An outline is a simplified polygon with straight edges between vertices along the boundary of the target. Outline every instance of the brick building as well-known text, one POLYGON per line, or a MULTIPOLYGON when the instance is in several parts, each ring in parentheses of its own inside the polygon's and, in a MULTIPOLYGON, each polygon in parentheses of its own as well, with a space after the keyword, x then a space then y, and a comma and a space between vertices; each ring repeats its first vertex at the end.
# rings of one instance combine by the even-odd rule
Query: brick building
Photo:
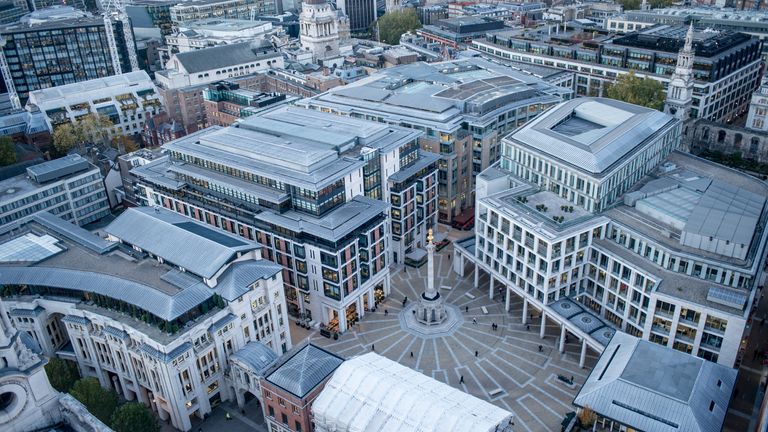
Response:
POLYGON ((311 412, 312 404, 318 396, 333 373, 345 360, 330 352, 311 344, 307 344, 290 353, 282 356, 261 381, 261 385, 264 416, 267 423, 269 432, 310 432, 314 430, 311 412))

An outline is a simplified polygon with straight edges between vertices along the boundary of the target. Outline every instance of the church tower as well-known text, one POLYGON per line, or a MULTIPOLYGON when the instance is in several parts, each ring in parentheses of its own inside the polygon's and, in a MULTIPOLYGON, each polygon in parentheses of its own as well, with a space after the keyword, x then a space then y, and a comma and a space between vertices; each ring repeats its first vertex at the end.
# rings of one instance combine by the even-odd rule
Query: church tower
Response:
POLYGON ((61 414, 58 404, 58 393, 52 387, 44 369, 46 361, 39 346, 33 338, 25 333, 19 332, 13 327, 5 308, 4 302, 0 299, 0 430, 12 432, 20 432, 39 429, 55 424, 60 420, 61 414))
POLYGON ((300 15, 300 42, 303 49, 311 52, 313 56, 313 61, 323 63, 324 66, 332 67, 335 62, 337 67, 341 65, 339 45, 340 38, 339 31, 339 19, 337 11, 325 0, 305 0, 302 5, 302 11, 300 15))
POLYGON ((695 54, 693 47, 693 40, 694 34, 693 23, 691 23, 685 38, 685 43, 683 48, 679 53, 676 67, 668 86, 664 108, 664 112, 684 121, 690 119, 690 112, 692 104, 694 80, 693 77, 693 65, 695 54))

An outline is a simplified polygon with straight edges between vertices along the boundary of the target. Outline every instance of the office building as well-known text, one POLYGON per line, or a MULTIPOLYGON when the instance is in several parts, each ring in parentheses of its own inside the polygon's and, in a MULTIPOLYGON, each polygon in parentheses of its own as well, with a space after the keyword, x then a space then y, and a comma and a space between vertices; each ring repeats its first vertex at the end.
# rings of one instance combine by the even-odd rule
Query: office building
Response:
POLYGON ((38 110, 29 111, 23 110, 19 110, 0 116, 0 136, 10 137, 15 142, 23 142, 41 150, 47 148, 51 142, 51 135, 47 124, 45 115, 38 110))
POLYGON ((316 430, 314 424, 312 413, 312 405, 335 370, 344 362, 343 358, 310 343, 299 347, 281 358, 266 372, 266 376, 260 380, 261 393, 264 417, 270 432, 287 432, 310 431, 316 430))
POLYGON ((377 18, 377 9, 376 0, 337 0, 336 5, 341 12, 349 18, 349 28, 351 32, 355 34, 368 33, 372 24, 377 18))
POLYGON ((57 357, 76 362, 81 376, 97 378, 102 386, 113 390, 126 400, 150 405, 160 418, 181 430, 190 430, 192 418, 203 418, 220 401, 241 400, 230 385, 229 360, 253 343, 279 353, 289 350, 291 345, 279 266, 261 259, 258 244, 210 228, 200 223, 162 209, 139 208, 127 210, 104 229, 109 238, 104 239, 47 213, 38 215, 0 243, 0 283, 3 287, 3 301, 16 327, 33 338, 46 357, 57 357))
POLYGON ((698 27, 744 33, 759 37, 765 36, 768 32, 768 14, 761 10, 737 10, 719 7, 695 6, 682 7, 658 8, 643 10, 631 10, 619 15, 608 17, 605 22, 605 29, 619 33, 625 33, 639 30, 659 24, 675 26, 686 26, 693 22, 698 27))
POLYGON ((490 32, 503 30, 505 26, 502 20, 484 17, 466 16, 457 17, 440 20, 431 25, 426 25, 421 28, 416 30, 416 34, 429 42, 435 42, 455 48, 469 44, 473 39, 485 37, 490 32))
POLYGON ((249 20, 254 16, 273 14, 277 13, 276 4, 274 0, 195 0, 187 2, 178 3, 170 8, 171 19, 174 24, 178 26, 187 22, 212 18, 249 20))
POLYGON ((751 130, 768 132, 768 81, 763 81, 758 89, 752 95, 749 107, 748 116, 746 122, 746 127, 751 130))
POLYGON ((132 0, 130 3, 125 5, 125 11, 131 21, 131 25, 136 39, 144 40, 147 39, 157 39, 162 40, 166 36, 172 33, 173 29, 173 24, 171 17, 170 8, 179 3, 174 0, 132 0))
POLYGON ((5 227, 11 224, 17 224, 40 212, 49 212, 75 224, 84 225, 102 218, 110 213, 110 208, 102 177, 99 169, 80 156, 75 154, 28 167, 26 173, 0 181, 0 190, 3 194, 0 198, 0 226, 5 227))
POLYGON ((506 290, 508 307, 511 294, 523 298, 523 323, 529 319, 529 307, 540 311, 543 323, 555 321, 561 328, 559 348, 562 352, 568 333, 582 341, 581 364, 588 347, 602 353, 616 330, 730 367, 739 364, 743 336, 762 273, 765 250, 768 187, 760 180, 694 156, 674 151, 681 144, 681 121, 657 111, 607 99, 579 98, 557 106, 503 139, 501 161, 477 177, 476 238, 457 244, 454 270, 463 274, 466 259, 491 276, 491 292, 498 280, 506 290))
POLYGON ((481 58, 470 58, 448 62, 418 63, 382 70, 369 77, 297 103, 314 109, 346 116, 373 120, 394 125, 402 125, 425 132, 419 139, 421 147, 441 156, 439 167, 439 221, 447 223, 474 203, 474 177, 500 157, 499 141, 502 136, 520 126, 555 104, 570 97, 573 91, 546 83, 532 76, 481 58))
POLYGON ((66 123, 73 123, 92 112, 108 118, 114 126, 114 132, 125 135, 137 135, 141 133, 146 119, 160 111, 163 105, 155 85, 144 70, 34 91, 29 94, 28 109, 38 108, 45 116, 49 128, 52 132, 56 126, 66 123))
POLYGON ((0 3, 0 24, 8 24, 16 22, 23 16, 29 12, 29 7, 25 0, 6 0, 0 3))
POLYGON ((345 361, 337 367, 312 405, 312 411, 316 432, 350 432, 360 430, 429 430, 449 432, 512 432, 512 413, 378 354, 371 352, 345 361))
POLYGON ((112 30, 117 48, 117 58, 114 58, 108 44, 107 33, 104 19, 83 12, 64 7, 51 10, 40 10, 29 15, 20 22, 0 27, 0 35, 6 41, 1 51, 8 68, 2 68, 3 80, 0 86, 0 92, 19 96, 20 107, 26 103, 30 91, 95 79, 131 71, 127 46, 124 38, 123 23, 116 19, 111 20, 112 30))
POLYGON ((608 430, 685 431, 698 432, 722 430, 731 395, 735 387, 737 370, 710 362, 622 333, 616 333, 574 400, 574 405, 582 409, 587 407, 597 414, 597 427, 608 430))
POLYGON ((214 126, 229 126, 240 119, 245 118, 290 102, 296 100, 295 96, 290 98, 283 94, 266 93, 240 88, 239 84, 232 82, 222 81, 208 86, 204 92, 204 102, 208 124, 214 126))
POLYGON ((167 156, 130 171, 138 180, 137 198, 147 205, 159 205, 261 243, 264 247, 264 256, 283 266, 283 278, 291 313, 323 324, 330 330, 343 332, 389 293, 389 263, 402 262, 407 254, 423 246, 427 229, 436 224, 437 155, 420 151, 417 140, 421 133, 410 129, 290 107, 283 107, 244 119, 229 128, 211 127, 165 145, 167 156))
MULTIPOLYGON (((606 83, 611 83, 620 75, 634 71, 637 76, 655 79, 667 87, 677 66, 680 51, 684 46, 689 27, 660 25, 654 27, 623 35, 605 34, 589 31, 572 30, 558 33, 555 29, 544 29, 488 35, 484 40, 473 40, 472 48, 486 56, 572 70, 577 73, 576 94, 582 96, 604 96, 606 83)), ((759 83, 761 63, 761 41, 745 34, 726 31, 717 32, 696 30, 693 35, 692 49, 694 53, 692 71, 694 82, 690 113, 691 118, 702 118, 715 121, 727 121, 745 112, 751 95, 759 83)))

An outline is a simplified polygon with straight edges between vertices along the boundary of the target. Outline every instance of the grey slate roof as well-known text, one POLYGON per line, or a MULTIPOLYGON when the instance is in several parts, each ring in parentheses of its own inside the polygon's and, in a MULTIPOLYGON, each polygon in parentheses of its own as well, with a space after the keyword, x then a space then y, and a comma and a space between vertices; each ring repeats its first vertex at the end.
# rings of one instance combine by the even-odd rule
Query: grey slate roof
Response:
POLYGON ((172 350, 168 353, 162 352, 148 344, 142 343, 139 347, 141 350, 157 360, 168 363, 179 356, 187 351, 192 348, 192 344, 189 342, 185 342, 178 347, 172 350))
POLYGON ((607 347, 574 401, 575 405, 582 407, 589 405, 598 414, 638 430, 660 432, 720 432, 737 374, 736 370, 623 333, 617 332, 607 347))
POLYGON ((246 252, 260 248, 257 244, 212 228, 188 218, 160 208, 141 207, 128 209, 103 230, 129 244, 134 245, 204 278, 210 278, 226 264, 236 257, 238 252, 246 252))
POLYGON ((620 160, 638 149, 658 132, 677 123, 674 118, 658 111, 610 99, 592 98, 578 98, 563 103, 547 111, 505 138, 519 145, 527 147, 591 175, 601 175, 620 160))
POLYGON ((282 57, 268 42, 268 46, 254 45, 250 42, 238 43, 221 45, 209 48, 176 54, 175 57, 181 64, 187 73, 194 73, 223 68, 231 66, 244 64, 253 61, 277 57, 282 57))
POLYGON ((263 376, 267 369, 278 359, 278 355, 271 349, 260 342, 255 341, 251 341, 242 348, 233 354, 229 359, 239 362, 247 367, 258 376, 263 376))
POLYGON ((305 396, 330 375, 343 363, 344 359, 330 352, 311 344, 307 344, 290 355, 266 376, 266 380, 300 398, 305 396))

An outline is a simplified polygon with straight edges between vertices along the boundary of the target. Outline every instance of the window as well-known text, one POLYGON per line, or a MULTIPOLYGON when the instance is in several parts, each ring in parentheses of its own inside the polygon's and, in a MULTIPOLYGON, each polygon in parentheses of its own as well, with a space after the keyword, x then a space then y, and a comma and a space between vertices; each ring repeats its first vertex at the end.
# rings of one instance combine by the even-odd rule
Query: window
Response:
POLYGON ((268 405, 268 411, 269 417, 270 417, 274 418, 274 410, 272 406, 270 405, 268 405))
POLYGON ((709 411, 711 412, 713 411, 715 406, 715 402, 713 401, 711 401, 709 407, 709 411))
POLYGON ((282 419, 282 423, 286 425, 288 425, 288 416, 284 413, 281 414, 282 419))

